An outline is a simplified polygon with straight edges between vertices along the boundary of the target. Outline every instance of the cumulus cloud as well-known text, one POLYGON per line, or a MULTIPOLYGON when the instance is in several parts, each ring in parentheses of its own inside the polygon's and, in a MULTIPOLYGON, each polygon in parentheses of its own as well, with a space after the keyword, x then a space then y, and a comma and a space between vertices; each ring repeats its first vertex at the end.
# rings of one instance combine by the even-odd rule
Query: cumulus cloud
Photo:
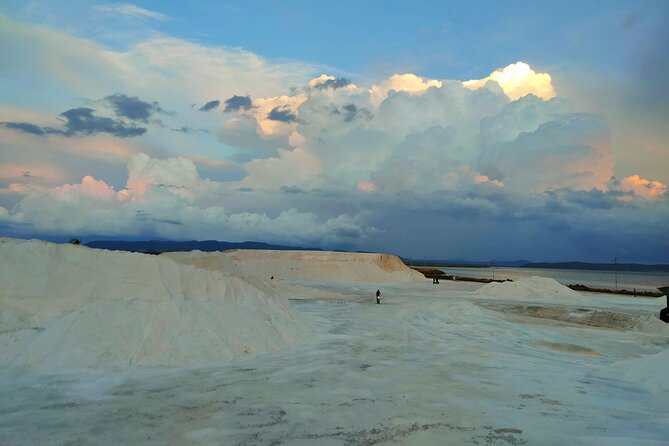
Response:
POLYGON ((518 62, 494 71, 488 76, 482 79, 465 81, 463 84, 466 88, 473 89, 477 89, 485 87, 489 81, 497 82, 504 92, 511 100, 515 100, 527 95, 532 94, 543 99, 550 99, 556 96, 551 77, 548 73, 537 73, 527 64, 523 62, 518 62))
POLYGON ((371 180, 378 195, 420 191, 423 195, 442 190, 477 190, 488 188, 505 188, 523 195, 570 187, 575 190, 606 189, 606 183, 612 175, 613 161, 608 127, 598 116, 574 112, 572 105, 563 99, 544 100, 530 93, 512 101, 501 87, 468 88, 458 81, 435 81, 412 75, 395 75, 366 89, 351 85, 336 89, 312 88, 333 77, 322 76, 311 81, 312 90, 306 93, 255 100, 257 109, 244 117, 224 123, 223 139, 229 141, 245 132, 246 146, 253 147, 273 142, 276 154, 254 160, 244 165, 249 174, 244 180, 245 186, 267 188, 270 184, 280 188, 282 179, 294 185, 293 173, 300 163, 291 163, 288 159, 301 159, 308 168, 301 179, 313 187, 355 190, 359 181, 371 180), (265 120, 261 114, 269 108, 265 120))
POLYGON ((341 107, 341 109, 334 107, 333 109, 333 113, 342 115, 342 119, 346 122, 351 122, 356 120, 360 115, 364 118, 371 118, 371 113, 365 108, 360 108, 355 104, 346 104, 341 107))
POLYGON ((669 195, 664 184, 644 179, 643 169, 627 169, 641 174, 613 182, 613 161, 609 126, 597 115, 582 112, 567 99, 557 97, 550 75, 521 62, 496 70, 484 79, 469 81, 424 78, 414 74, 398 74, 363 85, 322 73, 324 68, 302 63, 276 64, 238 48, 207 46, 158 34, 119 50, 42 27, 17 23, 0 15, 0 50, 5 56, 0 75, 38 85, 55 85, 72 102, 79 98, 104 98, 69 110, 57 118, 0 105, 0 131, 4 148, 0 162, 9 166, 0 188, 23 199, 0 203, 13 222, 52 232, 60 220, 72 219, 67 229, 124 235, 231 239, 229 235, 287 242, 295 231, 312 234, 311 242, 324 239, 327 224, 334 234, 368 236, 366 248, 419 250, 402 241, 407 226, 416 225, 416 232, 436 234, 437 242, 415 241, 425 247, 436 245, 473 249, 456 254, 475 258, 477 246, 509 244, 533 252, 529 233, 553 242, 554 255, 562 249, 586 250, 585 244, 573 240, 592 240, 591 252, 605 252, 609 243, 592 230, 615 218, 621 240, 645 240, 634 247, 668 246, 659 229, 669 195), (36 156, 67 167, 67 188, 60 179, 44 185, 34 162, 36 156), (155 114, 177 109, 179 122, 158 123, 155 114), (479 241, 464 245, 457 231, 481 234, 479 241), (177 153, 191 161, 165 162, 177 153), (223 109, 224 113, 199 113, 199 109, 223 109), (130 160, 127 181, 120 167, 130 160), (132 92, 155 103, 126 94, 113 92, 132 92), (370 224, 387 232, 368 231, 370 224), (211 101, 213 91, 224 102, 211 101), (132 156, 147 151, 149 158, 132 156), (190 168, 194 159, 201 170, 190 168))
POLYGON ((263 138, 284 137, 292 133, 295 125, 298 121, 298 106, 308 98, 303 94, 292 96, 283 95, 269 98, 260 98, 254 101, 254 107, 250 112, 257 125, 258 134, 263 138))
POLYGON ((390 91, 403 92, 414 94, 421 94, 431 87, 441 87, 442 81, 426 79, 410 73, 408 74, 396 74, 381 82, 371 87, 371 102, 376 108, 380 105, 388 95, 390 91))
POLYGON ((610 132, 607 125, 597 116, 582 113, 554 116, 552 120, 542 123, 535 131, 519 133, 515 139, 508 141, 498 141, 490 147, 484 149, 480 156, 480 164, 482 173, 520 191, 525 190, 539 192, 554 188, 569 187, 576 190, 597 188, 605 189, 605 182, 612 176, 613 162, 610 140, 610 132))
POLYGON ((275 189, 285 185, 291 185, 306 184, 317 179, 323 168, 320 160, 310 150, 298 147, 292 150, 283 149, 279 150, 278 156, 253 160, 243 165, 248 174, 241 182, 242 187, 250 187, 254 189, 275 189))
POLYGON ((638 175, 633 175, 623 179, 620 185, 623 190, 635 192, 634 194, 645 199, 650 199, 650 200, 659 198, 665 195, 669 189, 667 185, 659 181, 649 180, 642 178, 638 175))
POLYGON ((267 119, 275 121, 283 122, 287 123, 296 122, 297 120, 297 115, 291 111, 291 109, 287 106, 279 106, 273 108, 267 115, 267 119))
POLYGON ((316 89, 323 90, 330 88, 331 89, 343 88, 348 86, 352 84, 350 80, 342 77, 336 77, 323 74, 317 78, 315 78, 309 81, 309 87, 316 89))
POLYGON ((130 236, 149 235, 176 238, 201 238, 208 237, 232 240, 255 238, 266 240, 289 240, 296 243, 355 244, 366 237, 373 228, 366 227, 359 216, 340 215, 322 220, 314 212, 300 212, 295 209, 286 209, 274 217, 255 212, 228 213, 223 204, 211 204, 212 197, 216 197, 224 188, 223 184, 201 178, 192 161, 184 158, 171 158, 161 161, 141 154, 132 158, 128 166, 128 180, 125 188, 117 191, 105 182, 86 175, 80 183, 25 191, 25 196, 5 218, 14 223, 29 226, 43 233, 58 234, 100 234, 130 236))

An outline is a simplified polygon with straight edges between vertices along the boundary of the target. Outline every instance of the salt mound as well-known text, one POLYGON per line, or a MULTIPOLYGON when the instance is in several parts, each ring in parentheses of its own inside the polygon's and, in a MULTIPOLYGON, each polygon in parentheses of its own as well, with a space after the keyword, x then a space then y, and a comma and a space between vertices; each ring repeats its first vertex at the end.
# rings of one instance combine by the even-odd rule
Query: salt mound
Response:
POLYGON ((76 369, 80 368, 121 369, 136 366, 179 366, 219 362, 243 355, 268 352, 294 343, 309 325, 302 315, 291 308, 287 300, 261 280, 236 277, 224 272, 210 271, 179 263, 167 257, 114 251, 95 250, 82 246, 50 244, 46 242, 5 239, 0 239, 0 365, 23 365, 53 369, 76 369))
POLYGON ((194 251, 187 253, 165 253, 161 256, 166 256, 187 264, 191 264, 215 271, 239 271, 246 275, 268 279, 270 276, 280 279, 323 281, 403 282, 425 280, 424 275, 406 266, 397 256, 385 254, 308 251, 235 250, 222 252, 206 252, 194 251))
POLYGON ((647 314, 642 316, 637 316, 634 320, 633 330, 646 333, 652 334, 656 334, 665 336, 669 336, 669 324, 666 323, 659 319, 658 315, 655 313, 651 314, 647 314))
POLYGON ((521 278, 513 282, 493 282, 486 285, 477 290, 476 293, 487 297, 521 301, 564 302, 579 302, 583 300, 578 293, 550 278, 533 276, 521 278))
POLYGON ((641 358, 632 359, 616 362, 607 370, 617 377, 621 378, 641 386, 652 392, 669 392, 669 383, 666 378, 666 372, 669 368, 669 349, 666 349, 656 354, 645 356, 641 358))

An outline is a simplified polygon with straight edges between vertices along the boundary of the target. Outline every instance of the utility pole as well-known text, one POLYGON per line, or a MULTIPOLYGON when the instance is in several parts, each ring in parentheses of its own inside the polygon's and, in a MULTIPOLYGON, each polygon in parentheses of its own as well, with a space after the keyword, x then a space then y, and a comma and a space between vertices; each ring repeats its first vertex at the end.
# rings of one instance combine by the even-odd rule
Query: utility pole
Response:
POLYGON ((614 260, 614 269, 615 285, 615 289, 617 292, 618 288, 617 274, 618 268, 618 257, 615 257, 614 260))
POLYGON ((495 259, 492 263, 492 279, 494 282, 495 278, 495 270, 496 262, 495 259))

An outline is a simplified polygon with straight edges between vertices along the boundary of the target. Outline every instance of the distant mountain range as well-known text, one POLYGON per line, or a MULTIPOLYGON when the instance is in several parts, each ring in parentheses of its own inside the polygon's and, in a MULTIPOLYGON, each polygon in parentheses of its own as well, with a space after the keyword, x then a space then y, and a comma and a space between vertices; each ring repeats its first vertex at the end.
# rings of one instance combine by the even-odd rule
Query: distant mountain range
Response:
MULTIPOLYGON (((101 240, 83 243, 91 248, 158 254, 162 252, 187 251, 197 250, 204 251, 223 251, 233 249, 272 250, 303 250, 322 251, 321 248, 278 245, 252 241, 238 242, 210 241, 170 241, 164 240, 132 241, 101 240)), ((492 266, 503 267, 597 270, 612 271, 616 268, 613 263, 562 262, 532 262, 525 260, 501 261, 470 261, 462 259, 446 260, 401 258, 408 265, 418 265, 448 267, 488 267, 492 266)), ((617 265, 617 271, 669 273, 669 264, 657 264, 653 265, 630 263, 621 263, 617 265)))
POLYGON ((197 250, 208 252, 215 251, 222 251, 234 249, 269 250, 302 250, 323 251, 319 248, 305 248, 289 246, 266 244, 268 243, 250 241, 240 242, 231 242, 208 240, 210 241, 168 241, 160 240, 138 241, 119 241, 107 240, 105 241, 92 241, 83 244, 92 248, 158 254, 162 252, 188 251, 197 250))

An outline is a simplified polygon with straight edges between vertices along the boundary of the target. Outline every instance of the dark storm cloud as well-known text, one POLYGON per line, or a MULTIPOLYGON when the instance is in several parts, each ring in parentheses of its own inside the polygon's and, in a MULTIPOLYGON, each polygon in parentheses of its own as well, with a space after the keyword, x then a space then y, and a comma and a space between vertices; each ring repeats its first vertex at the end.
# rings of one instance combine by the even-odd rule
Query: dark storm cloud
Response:
POLYGON ((242 96, 234 95, 225 101, 225 105, 224 112, 232 112, 240 110, 248 110, 252 108, 252 102, 250 96, 242 96))
POLYGON ((147 129, 142 127, 136 127, 111 118, 98 116, 94 114, 95 110, 85 107, 79 107, 65 111, 59 115, 65 119, 63 135, 69 136, 91 135, 101 133, 107 133, 117 137, 124 138, 138 136, 146 133, 147 129))
POLYGON ((653 12, 652 16, 647 16, 643 22, 640 17, 626 18, 621 27, 623 32, 627 32, 634 38, 641 38, 641 43, 635 46, 632 55, 636 78, 629 94, 630 99, 636 101, 643 107, 652 107, 656 111, 669 112, 667 101, 669 97, 669 83, 667 79, 669 75, 669 60, 666 56, 669 52, 669 27, 665 26, 669 18, 669 6, 666 2, 660 4, 659 8, 653 12))
POLYGON ((137 97, 131 97, 121 93, 116 93, 103 99, 104 102, 111 106, 117 116, 126 118, 135 121, 147 122, 153 113, 163 113, 165 112, 156 101, 150 103, 142 100, 137 97))
POLYGON ((220 105, 220 101, 218 100, 212 100, 203 105, 199 110, 199 111, 206 112, 210 111, 216 108, 220 105))
POLYGON ((352 83, 351 81, 345 78, 336 78, 334 79, 328 79, 314 86, 315 89, 322 90, 330 88, 335 89, 344 87, 352 83))
POLYGON ((297 116, 287 107, 283 107, 280 106, 273 108, 267 116, 267 119, 286 123, 297 122, 297 116))

